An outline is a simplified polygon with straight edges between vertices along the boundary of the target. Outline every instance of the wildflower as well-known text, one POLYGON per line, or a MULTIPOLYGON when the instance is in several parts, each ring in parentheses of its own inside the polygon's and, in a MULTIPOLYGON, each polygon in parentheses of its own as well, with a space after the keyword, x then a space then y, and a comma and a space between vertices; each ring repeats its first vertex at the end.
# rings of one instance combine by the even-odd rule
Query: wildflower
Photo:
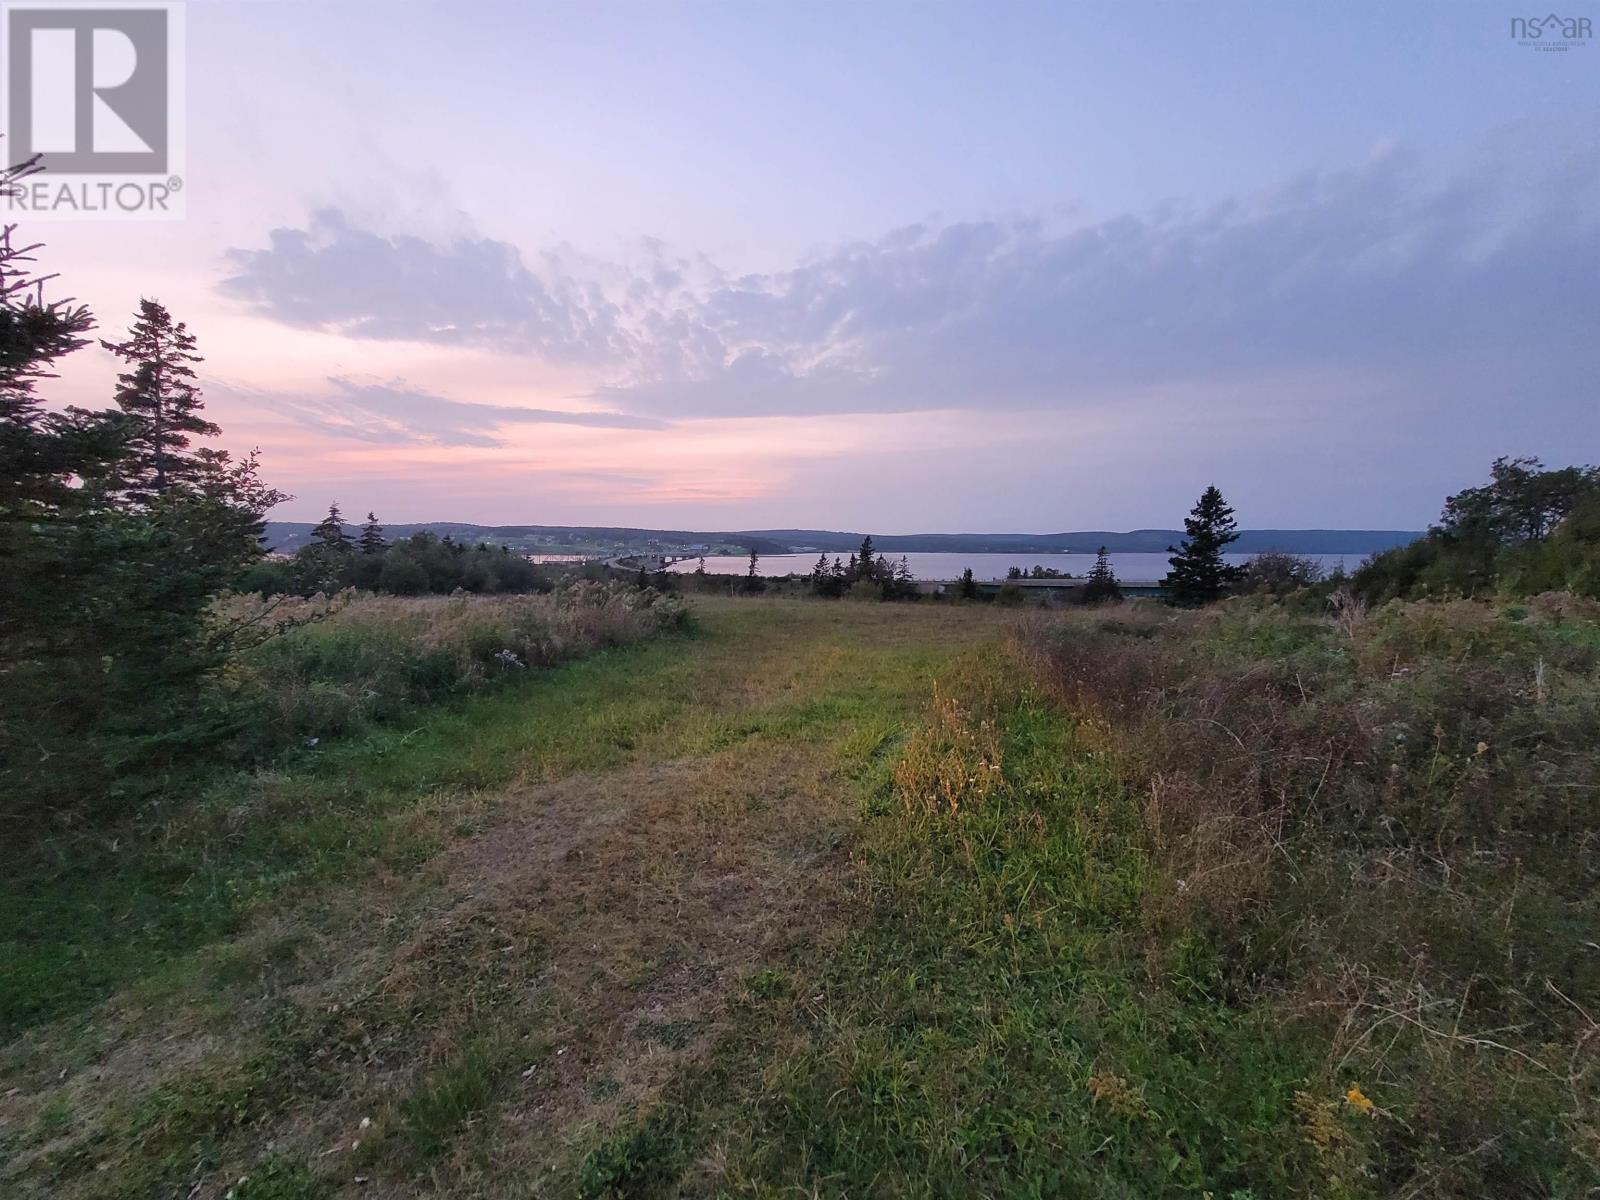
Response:
POLYGON ((1488 752, 1489 748, 1488 743, 1481 741, 1476 744, 1476 755, 1481 756, 1488 752))
POLYGON ((1345 1098, 1348 1104, 1362 1113, 1371 1116, 1376 1110, 1376 1106, 1362 1091, 1358 1085, 1352 1084, 1345 1094, 1345 1098))
POLYGON ((1096 1072, 1090 1076, 1087 1082, 1089 1091, 1096 1102, 1106 1104, 1117 1114, 1125 1117, 1148 1119, 1155 1115, 1144 1099, 1139 1089, 1120 1076, 1107 1072, 1096 1072))
POLYGON ((1308 1093, 1301 1091, 1294 1094, 1293 1105, 1301 1123, 1303 1140, 1323 1154, 1332 1154, 1340 1152, 1350 1144, 1350 1136, 1337 1120, 1335 1102, 1318 1100, 1308 1093))

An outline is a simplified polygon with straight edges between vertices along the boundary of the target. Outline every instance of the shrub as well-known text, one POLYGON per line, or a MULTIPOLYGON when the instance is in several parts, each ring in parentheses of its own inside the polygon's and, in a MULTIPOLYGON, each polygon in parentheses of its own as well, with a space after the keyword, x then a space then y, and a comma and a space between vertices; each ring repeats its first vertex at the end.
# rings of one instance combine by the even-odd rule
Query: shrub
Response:
POLYGON ((377 583, 380 590, 399 596, 413 596, 422 594, 429 589, 429 577, 422 564, 393 552, 383 562, 377 583))
POLYGON ((1283 552, 1271 551, 1254 555, 1244 567, 1237 584, 1238 590, 1247 594, 1263 594, 1283 596, 1321 581, 1324 574, 1321 564, 1314 559, 1283 552))

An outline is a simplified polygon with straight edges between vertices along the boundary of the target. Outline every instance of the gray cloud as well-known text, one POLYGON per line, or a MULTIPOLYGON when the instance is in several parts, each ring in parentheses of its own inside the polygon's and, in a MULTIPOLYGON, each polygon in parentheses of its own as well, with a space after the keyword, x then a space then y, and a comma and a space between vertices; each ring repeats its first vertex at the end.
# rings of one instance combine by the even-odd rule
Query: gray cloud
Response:
POLYGON ((442 245, 357 231, 336 213, 318 213, 307 230, 276 230, 268 250, 233 252, 238 271, 223 287, 278 320, 366 337, 417 337, 594 364, 601 380, 593 396, 606 407, 661 417, 911 411, 948 407, 1059 411, 1105 405, 1130 392, 1236 389, 1253 404, 1322 405, 1350 378, 1380 379, 1390 395, 1403 383, 1421 405, 1458 390, 1467 409, 1492 395, 1536 394, 1546 413, 1590 407, 1600 352, 1592 335, 1600 292, 1600 155, 1537 151, 1556 171, 1480 168, 1440 183, 1404 152, 1390 149, 1354 170, 1305 174, 1272 191, 1197 210, 1178 206, 1068 228, 1027 218, 909 226, 770 274, 729 277, 703 259, 681 257, 646 239, 634 264, 585 264, 544 256, 546 281, 530 274, 513 246, 480 239, 442 245))
POLYGON ((780 273, 739 279, 705 295, 695 319, 725 350, 721 364, 637 381, 602 393, 610 404, 682 415, 753 411, 818 412, 966 407, 1057 408, 1134 388, 1358 373, 1458 375, 1489 364, 1508 386, 1538 357, 1545 372, 1559 354, 1565 388, 1590 394, 1598 359, 1590 330, 1600 305, 1600 171, 1593 155, 1520 189, 1488 171, 1430 189, 1407 156, 1391 151, 1358 170, 1302 177, 1267 195, 1195 212, 1177 210, 1058 231, 1026 219, 906 228, 780 273))
POLYGON ((604 428, 648 429, 665 428, 665 422, 655 418, 612 412, 575 412, 456 401, 415 389, 400 380, 386 382, 358 381, 340 377, 328 377, 333 393, 321 396, 259 396, 255 398, 311 427, 335 436, 381 444, 489 447, 504 444, 497 433, 506 426, 522 424, 560 424, 604 428))
POLYGON ((218 285, 224 294, 245 301, 263 315, 292 326, 329 330, 354 337, 388 340, 418 340, 532 353, 560 362, 607 362, 628 351, 617 323, 618 311, 597 283, 581 281, 561 271, 558 257, 546 255, 546 277, 531 272, 514 246, 487 238, 460 238, 445 246, 408 236, 386 236, 354 227, 338 209, 315 211, 306 229, 279 228, 270 234, 268 249, 228 251, 227 260, 233 272, 218 285))

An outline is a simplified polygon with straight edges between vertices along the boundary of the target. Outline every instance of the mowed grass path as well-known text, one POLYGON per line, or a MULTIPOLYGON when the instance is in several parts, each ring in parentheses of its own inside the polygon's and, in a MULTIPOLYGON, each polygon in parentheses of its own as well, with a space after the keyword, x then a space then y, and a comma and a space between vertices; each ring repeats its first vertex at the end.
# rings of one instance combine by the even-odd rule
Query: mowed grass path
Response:
POLYGON ((959 654, 999 642, 1005 615, 991 609, 756 601, 702 601, 694 635, 599 655, 362 739, 321 749, 281 774, 228 779, 169 808, 146 843, 106 842, 18 872, 0 890, 0 929, 8 948, 0 994, 0 1192, 22 1196, 146 1197, 483 1196, 569 1195, 667 1089, 685 1085, 727 1038, 734 1004, 797 955, 826 955, 849 926, 850 851, 866 799, 884 791, 907 732, 925 712, 933 680, 959 654))

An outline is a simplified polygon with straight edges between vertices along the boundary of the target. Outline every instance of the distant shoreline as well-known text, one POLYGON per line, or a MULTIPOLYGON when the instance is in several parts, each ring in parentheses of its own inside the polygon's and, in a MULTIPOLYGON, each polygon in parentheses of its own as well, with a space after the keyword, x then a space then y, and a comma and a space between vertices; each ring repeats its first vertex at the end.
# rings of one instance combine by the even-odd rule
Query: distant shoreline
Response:
MULTIPOLYGON (((677 557, 755 551, 764 555, 819 553, 847 555, 859 547, 865 533, 801 529, 701 531, 621 527, 537 525, 488 525, 454 522, 386 524, 389 536, 402 537, 424 531, 472 543, 504 544, 523 554, 583 554, 606 558, 633 552, 664 553, 677 557)), ((1082 531, 1047 534, 978 533, 871 534, 878 552, 894 556, 904 553, 1015 554, 1034 555, 1093 554, 1103 545, 1112 553, 1164 553, 1184 535, 1180 529, 1139 529, 1128 531, 1082 531)), ((1320 529, 1245 529, 1231 548, 1237 553, 1252 554, 1271 550, 1361 557, 1406 544, 1422 536, 1424 531, 1320 529)), ((309 541, 313 523, 268 521, 265 540, 273 550, 291 553, 309 541)))

